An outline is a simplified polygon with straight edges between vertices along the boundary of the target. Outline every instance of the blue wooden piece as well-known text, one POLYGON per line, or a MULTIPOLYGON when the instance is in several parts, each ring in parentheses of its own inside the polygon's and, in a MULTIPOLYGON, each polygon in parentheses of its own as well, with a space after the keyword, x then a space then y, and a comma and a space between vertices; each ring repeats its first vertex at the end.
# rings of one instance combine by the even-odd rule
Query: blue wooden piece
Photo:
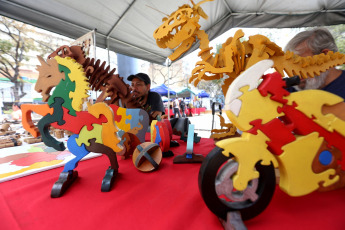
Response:
POLYGON ((77 156, 65 164, 65 166, 63 172, 67 172, 73 170, 78 166, 78 162, 84 157, 88 154, 90 153, 85 147, 85 146, 83 143, 80 147, 76 142, 76 138, 80 135, 74 134, 68 139, 67 144, 67 146, 69 150, 72 154, 77 156))

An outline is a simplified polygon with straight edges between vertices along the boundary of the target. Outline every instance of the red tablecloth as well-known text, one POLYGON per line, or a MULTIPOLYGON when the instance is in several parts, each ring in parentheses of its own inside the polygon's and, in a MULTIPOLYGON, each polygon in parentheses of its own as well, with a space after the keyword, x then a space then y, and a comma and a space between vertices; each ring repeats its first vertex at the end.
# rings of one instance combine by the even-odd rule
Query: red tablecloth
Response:
MULTIPOLYGON (((187 108, 185 112, 187 116, 192 116, 198 114, 199 116, 201 112, 205 112, 206 110, 207 109, 203 107, 201 108, 187 108)), ((170 109, 170 117, 173 117, 174 115, 174 113, 172 109, 170 109)), ((168 112, 168 108, 165 108, 165 113, 167 116, 168 112)), ((180 110, 180 112, 182 116, 182 112, 180 110)))
MULTIPOLYGON (((142 173, 135 168, 131 159, 123 160, 119 159, 120 173, 112 191, 105 193, 100 192, 102 178, 109 164, 107 157, 104 156, 80 162, 77 168, 80 177, 62 197, 54 199, 50 198, 50 191, 53 184, 57 179, 62 168, 58 168, 6 182, 0 183, 0 230, 30 229, 34 230, 77 229, 114 229, 129 230, 138 229, 142 230, 151 229, 155 230, 210 229, 223 229, 217 217, 209 211, 202 199, 198 189, 198 175, 200 164, 172 164, 173 158, 164 158, 158 170, 150 173, 142 173)), ((248 229, 333 229, 344 229, 345 203, 345 189, 323 193, 318 193, 296 198, 289 196, 277 189, 272 201, 266 210, 260 215, 252 220, 245 222, 248 229)), ((213 141, 208 139, 201 139, 200 143, 194 145, 194 153, 206 155, 214 146, 213 141)), ((175 155, 183 154, 186 150, 186 143, 179 140, 180 147, 171 148, 175 155)))

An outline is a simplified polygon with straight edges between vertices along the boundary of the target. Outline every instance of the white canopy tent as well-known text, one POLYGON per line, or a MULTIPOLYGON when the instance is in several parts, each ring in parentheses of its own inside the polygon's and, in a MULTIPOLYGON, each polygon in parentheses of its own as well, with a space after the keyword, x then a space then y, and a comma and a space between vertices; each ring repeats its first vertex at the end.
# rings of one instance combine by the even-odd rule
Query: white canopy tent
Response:
MULTIPOLYGON (((0 0, 0 14, 47 30, 73 38, 77 38, 93 29, 97 29, 96 36, 97 46, 111 50, 118 53, 160 64, 164 64, 167 58, 173 50, 162 49, 157 46, 153 36, 154 31, 161 24, 161 20, 166 14, 170 14, 183 4, 191 4, 188 0, 100 0, 0 0)), ((279 1, 275 0, 216 0, 204 3, 201 6, 209 18, 208 20, 200 19, 201 28, 207 32, 211 40, 232 28, 239 27, 279 28, 332 25, 345 23, 345 1, 306 0, 302 1, 298 0, 279 1)), ((194 44, 190 52, 198 48, 198 44, 194 44)), ((194 0, 195 4, 200 1, 194 0)))

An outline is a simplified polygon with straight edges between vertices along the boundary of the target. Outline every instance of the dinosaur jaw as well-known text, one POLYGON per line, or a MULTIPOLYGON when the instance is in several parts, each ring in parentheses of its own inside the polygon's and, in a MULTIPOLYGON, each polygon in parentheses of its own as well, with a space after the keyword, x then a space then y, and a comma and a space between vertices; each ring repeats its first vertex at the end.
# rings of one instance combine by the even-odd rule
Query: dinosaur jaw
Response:
POLYGON ((174 51, 169 57, 170 60, 173 61, 180 57, 183 54, 189 50, 194 42, 195 42, 195 37, 191 37, 186 40, 183 41, 178 48, 174 50, 174 51))

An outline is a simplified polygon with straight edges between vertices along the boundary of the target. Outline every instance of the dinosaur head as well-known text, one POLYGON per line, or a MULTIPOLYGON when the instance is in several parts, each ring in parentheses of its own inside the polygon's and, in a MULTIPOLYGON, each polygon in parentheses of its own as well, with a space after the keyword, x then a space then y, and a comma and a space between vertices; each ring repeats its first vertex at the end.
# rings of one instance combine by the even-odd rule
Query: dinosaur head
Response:
POLYGON ((47 63, 41 56, 37 56, 41 64, 41 66, 37 66, 37 71, 39 71, 39 76, 36 83, 35 88, 37 92, 41 93, 42 97, 42 101, 47 102, 50 96, 50 91, 56 86, 60 83, 61 79, 65 79, 65 74, 59 71, 58 65, 57 61, 53 58, 47 60, 47 63))
POLYGON ((179 57, 184 53, 190 49, 195 40, 195 34, 200 28, 199 22, 200 16, 207 19, 207 16, 204 12, 199 5, 206 1, 211 1, 209 0, 204 0, 195 5, 192 0, 193 7, 187 4, 180 6, 177 10, 167 17, 163 18, 163 24, 156 29, 153 35, 156 41, 157 45, 161 48, 168 48, 174 50, 173 54, 169 56, 170 60, 175 60, 179 57))

